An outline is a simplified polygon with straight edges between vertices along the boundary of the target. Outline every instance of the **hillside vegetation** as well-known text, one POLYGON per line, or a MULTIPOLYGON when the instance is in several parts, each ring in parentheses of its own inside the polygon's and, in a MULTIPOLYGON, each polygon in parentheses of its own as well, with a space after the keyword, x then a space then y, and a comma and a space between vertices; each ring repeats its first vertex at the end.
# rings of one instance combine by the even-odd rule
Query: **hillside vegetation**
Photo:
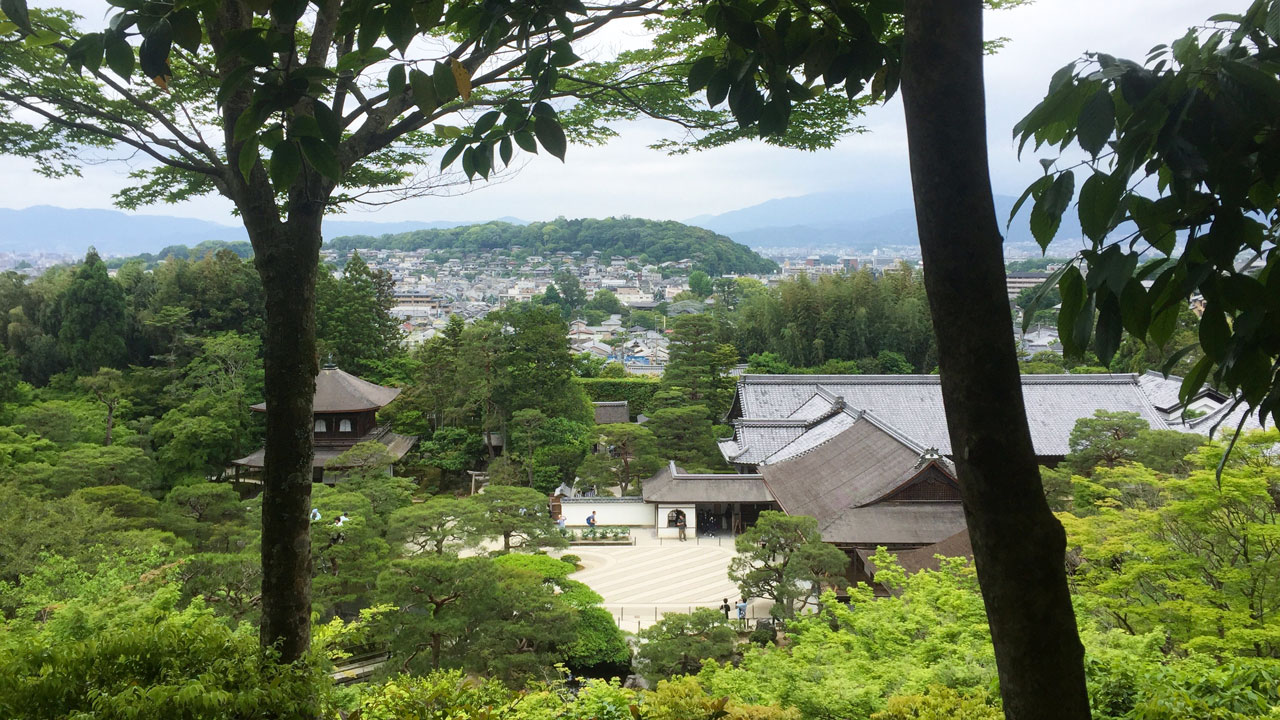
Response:
POLYGON ((469 252, 518 248, 513 254, 527 256, 579 251, 586 256, 598 250, 603 256, 639 257, 642 262, 655 264, 692 260, 696 267, 712 275, 731 273, 767 273, 777 270, 776 264, 726 237, 704 229, 672 221, 659 221, 631 218, 580 219, 568 220, 561 218, 548 222, 537 222, 522 226, 503 222, 495 222, 444 229, 421 230, 378 237, 362 236, 338 237, 327 244, 341 253, 364 248, 407 251, 424 249, 469 252))

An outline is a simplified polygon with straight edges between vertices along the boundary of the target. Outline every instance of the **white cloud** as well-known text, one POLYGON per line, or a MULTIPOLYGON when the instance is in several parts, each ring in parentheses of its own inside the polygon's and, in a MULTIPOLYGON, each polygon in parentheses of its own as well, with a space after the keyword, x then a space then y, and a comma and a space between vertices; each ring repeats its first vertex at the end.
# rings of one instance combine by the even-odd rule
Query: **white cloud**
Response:
MULTIPOLYGON (((673 157, 648 149, 647 144, 669 130, 653 122, 631 123, 622 128, 622 136, 604 148, 571 147, 566 164, 544 155, 531 159, 516 178, 459 197, 415 199, 371 213, 358 213, 360 220, 477 220, 509 215, 529 219, 615 215, 681 219, 704 213, 719 213, 776 198, 820 191, 901 188, 904 201, 909 195, 905 134, 898 101, 870 113, 864 122, 873 132, 844 139, 834 150, 814 153, 783 150, 753 142, 702 153, 673 157)), ((1090 49, 1141 59, 1152 45, 1172 40, 1211 14, 1239 7, 1195 0, 1043 0, 1023 8, 987 14, 987 36, 1009 36, 1009 45, 986 62, 989 135, 993 181, 997 193, 1017 193, 1040 172, 1033 154, 1018 162, 1010 136, 1010 127, 1040 99, 1052 71, 1090 49)), ((24 160, 0 158, 0 177, 7 179, 3 204, 12 208, 47 203, 68 207, 110 207, 111 194, 128 180, 122 167, 89 167, 82 179, 49 180, 36 176, 24 160)), ((232 223, 226 201, 208 199, 171 207, 155 207, 148 212, 198 217, 232 223)), ((64 2, 94 21, 104 4, 94 0, 64 2)), ((609 45, 633 46, 639 41, 633 29, 626 29, 610 39, 609 45)))

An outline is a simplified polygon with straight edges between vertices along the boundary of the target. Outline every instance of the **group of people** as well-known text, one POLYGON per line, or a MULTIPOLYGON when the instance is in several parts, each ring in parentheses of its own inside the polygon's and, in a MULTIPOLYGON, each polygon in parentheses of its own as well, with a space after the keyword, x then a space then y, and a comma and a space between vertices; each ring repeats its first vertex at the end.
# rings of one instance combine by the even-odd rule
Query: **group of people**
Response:
POLYGON ((748 602, 746 598, 742 598, 733 606, 731 606, 728 598, 724 598, 723 603, 720 607, 727 621, 730 619, 730 613, 732 609, 736 608, 738 625, 743 628, 746 626, 748 602))
MULTIPOLYGON (((351 519, 345 511, 335 520, 334 525, 338 527, 341 527, 351 519)), ((319 522, 322 518, 320 511, 316 508, 313 507, 310 514, 310 520, 313 524, 319 522)))

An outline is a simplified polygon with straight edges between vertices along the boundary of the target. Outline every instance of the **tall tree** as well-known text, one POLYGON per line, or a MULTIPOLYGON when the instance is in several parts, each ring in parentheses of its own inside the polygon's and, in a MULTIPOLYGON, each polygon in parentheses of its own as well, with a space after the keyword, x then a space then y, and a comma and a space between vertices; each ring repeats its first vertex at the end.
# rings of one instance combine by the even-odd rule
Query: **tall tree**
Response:
POLYGON ((389 361, 393 355, 402 350, 403 334, 398 321, 389 313, 394 305, 394 283, 389 272, 371 269, 358 253, 353 253, 342 271, 340 280, 327 273, 320 276, 317 286, 316 308, 318 349, 323 360, 331 357, 336 364, 360 376, 375 375, 379 364, 389 361))
POLYGON ((662 381, 664 388, 683 388, 688 402, 705 406, 711 417, 718 421, 729 408, 735 383, 728 372, 737 361, 737 354, 732 345, 720 341, 720 329, 713 316, 701 314, 681 315, 672 324, 671 342, 669 348, 669 359, 662 381))
POLYGON ((706 88, 713 104, 727 99, 738 122, 772 135, 785 131, 795 104, 803 104, 814 94, 811 85, 821 75, 827 91, 840 83, 851 98, 868 89, 871 100, 894 94, 901 81, 918 229, 926 271, 924 279, 940 357, 941 388, 976 564, 995 650, 1007 718, 1087 718, 1089 714, 1081 646, 1064 574, 1065 534, 1044 499, 1030 439, 1013 341, 1009 328, 1001 236, 995 217, 988 167, 982 64, 982 0, 907 0, 901 18, 887 5, 871 4, 855 14, 824 6, 790 5, 778 11, 776 26, 743 22, 741 13, 705 13, 703 18, 728 40, 728 51, 696 62, 689 72, 691 88, 706 88), (793 73, 802 67, 809 86, 798 82, 793 73), (785 42, 777 42, 777 25, 785 25, 785 42))
POLYGON ((791 516, 775 511, 763 511, 755 525, 735 538, 735 547, 739 554, 729 564, 729 577, 738 584, 744 597, 764 597, 774 601, 771 613, 774 617, 791 618, 801 608, 819 596, 825 584, 833 582, 843 573, 849 562, 844 552, 823 541, 815 518, 806 516, 791 516))
POLYGON ((1012 334, 1008 330, 1008 306, 1002 245, 989 178, 984 98, 982 10, 981 0, 907 0, 903 52, 902 83, 913 187, 928 297, 938 342, 942 393, 975 561, 991 630, 1007 718, 1088 718, 1090 714, 1084 679, 1083 655, 1064 573, 1065 533, 1045 501, 1029 432, 1012 334))
POLYGON ((75 371, 81 374, 91 374, 100 367, 120 367, 126 359, 125 334, 125 306, 123 289, 108 276, 106 265, 91 247, 67 289, 59 298, 58 307, 61 323, 58 335, 59 344, 75 371))
MULTIPOLYGON (((630 0, 591 8, 575 2, 511 3, 499 9, 466 2, 449 5, 335 0, 197 3, 124 4, 104 32, 81 32, 64 10, 28 9, 25 0, 7 0, 0 55, 0 145, 6 152, 32 159, 40 172, 56 176, 76 173, 83 147, 143 155, 151 162, 116 199, 127 207, 217 193, 233 202, 252 242, 266 306, 265 363, 267 417, 263 507, 263 644, 276 647, 285 663, 302 657, 310 640, 310 562, 308 522, 312 454, 311 413, 316 366, 314 303, 324 213, 353 202, 381 203, 460 180, 416 171, 434 153, 443 149, 442 168, 458 160, 467 179, 490 176, 517 148, 564 157, 568 137, 551 101, 564 68, 579 61, 571 45, 617 19, 650 14, 662 0, 630 0), (441 122, 452 116, 466 128, 441 122)), ((89 351, 94 328, 75 319, 63 335, 81 372, 123 359, 123 343, 89 351)), ((85 275, 105 274, 99 263, 86 263, 85 275)), ((103 338, 118 320, 104 313, 103 338)), ((578 137, 595 135, 589 126, 578 137)))

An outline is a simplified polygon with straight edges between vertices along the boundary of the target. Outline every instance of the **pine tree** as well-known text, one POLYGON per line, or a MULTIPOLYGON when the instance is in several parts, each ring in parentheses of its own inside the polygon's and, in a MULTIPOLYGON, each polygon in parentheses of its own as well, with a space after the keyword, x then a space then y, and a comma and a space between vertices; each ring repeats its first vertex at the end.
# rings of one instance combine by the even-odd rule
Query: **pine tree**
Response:
POLYGON ((94 248, 90 248, 82 265, 78 268, 70 285, 58 301, 61 325, 58 335, 59 346, 70 362, 73 370, 79 374, 91 374, 100 367, 122 367, 126 358, 125 332, 126 328, 125 303, 123 289, 108 276, 106 267, 94 248))

